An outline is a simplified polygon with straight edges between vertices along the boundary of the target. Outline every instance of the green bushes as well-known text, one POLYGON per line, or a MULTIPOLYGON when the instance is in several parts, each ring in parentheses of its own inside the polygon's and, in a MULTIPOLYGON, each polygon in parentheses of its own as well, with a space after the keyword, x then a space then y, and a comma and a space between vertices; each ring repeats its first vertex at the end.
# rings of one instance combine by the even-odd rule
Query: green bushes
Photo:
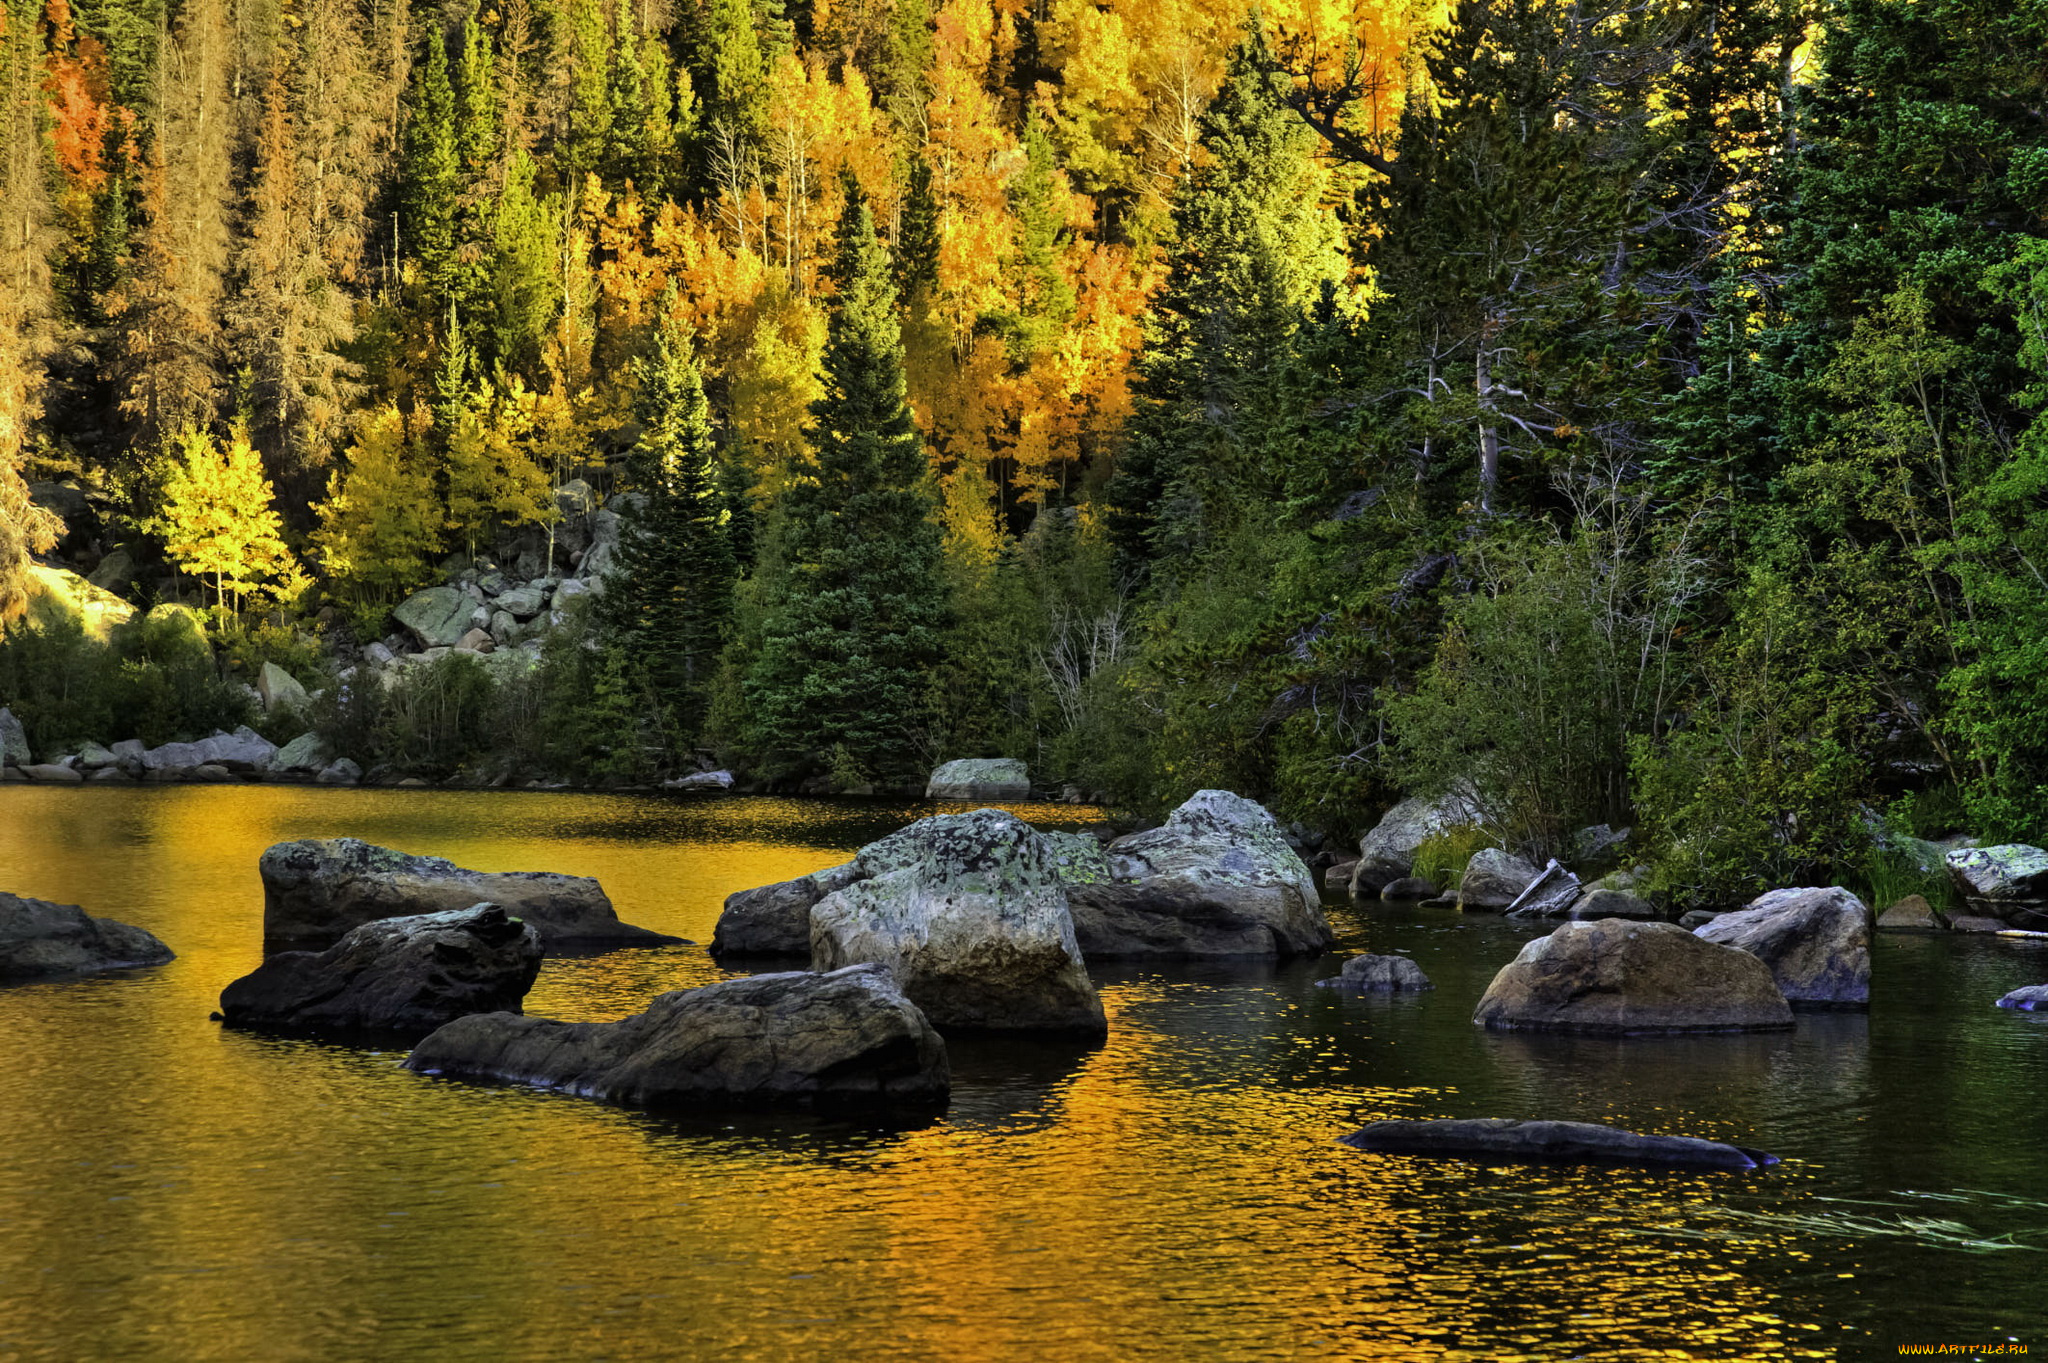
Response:
POLYGON ((74 750, 87 741, 110 742, 136 737, 148 745, 197 738, 250 721, 255 711, 246 691, 226 677, 195 616, 182 610, 161 608, 114 627, 104 642, 89 634, 78 619, 54 618, 10 630, 0 644, 0 703, 13 708, 40 756, 74 750))

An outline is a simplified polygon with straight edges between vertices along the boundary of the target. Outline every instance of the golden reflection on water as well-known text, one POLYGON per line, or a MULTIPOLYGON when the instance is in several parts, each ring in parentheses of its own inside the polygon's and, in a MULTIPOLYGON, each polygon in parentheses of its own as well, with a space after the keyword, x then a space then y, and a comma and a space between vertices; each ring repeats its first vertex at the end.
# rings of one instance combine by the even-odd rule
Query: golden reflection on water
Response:
MULTIPOLYGON (((1352 1000, 1312 987, 1331 965, 1099 969, 1112 1039, 1095 1051, 985 1041, 955 1042, 956 1100, 944 1119, 897 1131, 779 1118, 659 1119, 546 1093, 436 1081, 399 1070, 400 1054, 223 1031, 205 1019, 221 987, 259 959, 261 848, 286 837, 353 835, 487 869, 555 869, 599 876, 625 919, 706 942, 724 894, 827 865, 928 807, 803 801, 199 787, 129 790, 0 789, 0 888, 81 904, 158 931, 181 957, 153 973, 0 990, 0 1359, 139 1356, 185 1359, 688 1357, 1582 1359, 1822 1357, 1899 1332, 1948 1301, 1957 1333, 2045 1319, 2010 1259, 1963 1259, 1920 1242, 1825 1237, 1772 1214, 1816 1207, 1820 1194, 1900 1188, 1883 1164, 1902 1127, 1879 1019, 1827 1018, 1789 1035, 1646 1043, 1478 1034, 1467 1021, 1475 994, 1519 940, 1505 925, 1337 916, 1351 946, 1412 949, 1440 987, 1420 1000, 1352 1000), (1794 1147, 1795 1161, 1760 1178, 1485 1166, 1361 1155, 1335 1139, 1370 1117, 1502 1114, 1569 1116, 1794 1147)), ((722 975, 699 947, 550 960, 528 1011, 591 1020, 636 1012, 652 994, 722 975)), ((2034 1064, 2026 1036, 1968 1014, 1975 1064, 2034 1064)), ((2014 1176, 1992 1151, 1970 1169, 1982 1188, 2014 1176)), ((1975 1205, 1956 1215, 2023 1223, 2024 1209, 1975 1205)), ((1087 812, 1051 806, 1020 813, 1070 823, 1087 812)))

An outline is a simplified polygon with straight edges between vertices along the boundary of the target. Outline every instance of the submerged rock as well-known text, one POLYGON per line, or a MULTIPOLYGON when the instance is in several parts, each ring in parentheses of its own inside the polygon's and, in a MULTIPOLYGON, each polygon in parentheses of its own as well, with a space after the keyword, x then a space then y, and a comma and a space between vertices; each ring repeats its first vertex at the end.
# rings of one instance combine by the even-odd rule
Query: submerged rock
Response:
POLYGON ((1027 799, 1031 793, 1025 762, 1014 758, 987 759, 959 759, 942 764, 931 773, 925 794, 928 800, 1011 801, 1027 799))
POLYGON ((829 971, 864 962, 887 966, 903 993, 941 1027, 1073 1034, 1106 1036, 1106 1018, 1076 942, 1058 845, 1008 813, 984 809, 923 819, 861 850, 853 865, 859 877, 814 903, 809 910, 813 969, 829 971))
POLYGON ((2032 846, 2017 844, 1978 848, 1960 848, 1946 854, 1945 860, 1949 875, 1975 916, 1995 917, 2014 927, 2032 928, 2048 927, 2048 851, 2032 846))
POLYGON ((862 965, 823 974, 792 972, 738 978, 656 997, 644 1013, 615 1022, 575 1024, 503 1013, 466 1016, 439 1029, 416 1046, 405 1067, 422 1073, 530 1084, 643 1108, 689 1111, 759 1107, 792 1107, 827 1110, 939 1107, 949 1097, 949 1071, 943 1043, 923 1013, 898 990, 885 967, 862 965))
POLYGON ((621 922, 595 879, 545 872, 484 873, 461 868, 441 858, 411 855, 348 838, 280 843, 266 850, 258 864, 265 891, 265 936, 267 950, 326 946, 363 923, 493 903, 536 927, 549 950, 661 945, 678 939, 621 922))
POLYGON ((1783 889, 1766 893, 1740 911, 1723 914, 1694 931, 1701 939, 1746 951, 1764 961, 1788 1002, 1809 1007, 1862 1007, 1868 1005, 1870 973, 1870 911, 1857 896, 1840 887, 1783 889))
POLYGON ((143 929, 109 919, 89 916, 76 906, 0 893, 0 979, 17 980, 65 976, 164 964, 175 956, 161 940, 143 929))
POLYGON ((1747 1171, 1779 1163, 1776 1157, 1759 1150, 1697 1138, 1639 1134, 1614 1127, 1590 1123, 1534 1120, 1475 1119, 1467 1120, 1387 1120, 1374 1122, 1342 1139, 1344 1143, 1366 1151, 1500 1161, 1619 1164, 1684 1169, 1747 1171))
POLYGON ((2014 989, 1998 1000, 1996 1007, 2025 1011, 2048 1011, 2048 985, 2035 985, 2014 989))
POLYGON ((859 879, 860 873, 856 865, 850 863, 786 881, 728 895, 714 932, 711 948, 712 954, 809 955, 811 950, 810 913, 816 902, 859 879))
POLYGON ((1084 875, 1069 887, 1077 937, 1084 953, 1094 958, 1187 958, 1316 954, 1326 949, 1333 940, 1312 875, 1264 807, 1229 792, 1205 789, 1176 809, 1162 827, 1118 839, 1106 848, 1108 876, 1084 875))
POLYGON ((221 995, 220 1011, 228 1024, 323 1032, 371 1033, 414 1040, 461 1016, 489 1012, 517 1013, 538 972, 544 953, 539 933, 495 904, 479 903, 471 908, 380 920, 358 926, 327 950, 284 952, 268 957, 255 971, 231 983, 221 995))
POLYGON ((1478 813, 1468 796, 1456 793, 1437 798, 1412 797, 1395 804, 1360 841, 1360 856, 1351 884, 1353 893, 1375 893, 1389 883, 1410 876, 1416 854, 1424 840, 1448 829, 1476 822, 1478 813))
POLYGON ((1316 982, 1321 986, 1357 992, 1393 992, 1430 990, 1435 987, 1418 965, 1409 958, 1390 955, 1363 955, 1346 960, 1339 976, 1316 982))
POLYGON ((1793 1025, 1790 1009, 1768 969, 1754 954, 1709 942, 1669 923, 1607 920, 1565 923, 1550 935, 1527 942, 1515 959, 1496 974, 1475 1011, 1474 1022, 1490 1028, 1621 1034, 1782 1029, 1793 1025))

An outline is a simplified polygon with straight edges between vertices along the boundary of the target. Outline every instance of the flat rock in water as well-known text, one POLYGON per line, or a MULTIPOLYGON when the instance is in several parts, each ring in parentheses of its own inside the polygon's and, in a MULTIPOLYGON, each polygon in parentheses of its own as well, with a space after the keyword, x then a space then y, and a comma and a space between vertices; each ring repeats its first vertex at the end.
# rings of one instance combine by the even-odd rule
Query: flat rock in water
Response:
POLYGON ((1069 873, 1069 891, 1080 948, 1091 958, 1116 959, 1290 956, 1321 953, 1333 940, 1313 877, 1268 811, 1254 802, 1225 791, 1204 790, 1175 810, 1161 827, 1115 840, 1106 850, 1107 875, 1069 873))
POLYGON ((1739 911, 1723 914, 1694 931, 1700 939, 1750 952, 1766 964, 1789 1003, 1804 1007, 1864 1007, 1869 1004, 1871 911, 1856 895, 1839 887, 1785 888, 1767 893, 1739 911))
POLYGON ((450 1022, 418 1044, 405 1066, 423 1073, 530 1084, 637 1107, 686 1112, 741 1108, 795 1107, 817 1110, 930 1109, 945 1105, 951 1084, 944 1044, 923 1013, 897 989, 885 967, 862 965, 827 973, 791 972, 743 977, 658 996, 644 1013, 612 1023, 568 1023, 504 1013, 473 1015, 450 1022))
POLYGON ((1471 1119, 1467 1120, 1389 1120, 1374 1122, 1342 1139, 1344 1143, 1367 1151, 1495 1161, 1616 1164, 1681 1169, 1747 1171, 1779 1163, 1776 1157, 1755 1149, 1697 1138, 1645 1135, 1599 1124, 1537 1120, 1471 1119))
POLYGON ((325 947, 366 922, 458 909, 489 901, 533 925, 550 951, 662 945, 680 940, 621 922, 595 879, 545 872, 484 873, 461 868, 444 859, 411 855, 348 838, 280 843, 266 850, 258 864, 265 892, 266 950, 325 947))
POLYGON ((811 950, 810 910, 818 901, 861 878, 859 870, 852 862, 787 881, 738 892, 726 898, 710 947, 712 954, 769 955, 809 955, 811 950))
POLYGON ((930 774, 925 794, 927 799, 993 801, 1012 801, 1028 799, 1030 792, 1028 770, 1024 762, 1014 758, 960 759, 942 764, 930 774))
POLYGON ((1363 955, 1346 960, 1339 976, 1318 981, 1319 986, 1358 992, 1402 992, 1430 990, 1435 987, 1418 965, 1410 958, 1388 955, 1363 955))
POLYGON ((1515 959, 1496 974, 1474 1013, 1475 1024, 1506 1030, 1547 1030, 1619 1035, 1784 1029, 1793 1025, 1790 1009, 1766 965, 1751 953, 1711 943, 1670 923, 1605 920, 1565 923, 1550 935, 1527 942, 1515 959))
POLYGON ((111 919, 90 917, 77 907, 0 892, 0 979, 17 980, 67 976, 162 964, 173 959, 173 952, 150 932, 111 919))
POLYGON ((2048 985, 2036 985, 2019 988, 2011 991, 1997 1001, 1997 1007, 2025 1011, 2048 1011, 2048 985))
POLYGON ((830 971, 865 962, 887 966, 905 996, 941 1027, 1103 1037, 1107 1033, 1106 1018, 1076 941, 1058 844, 1006 812, 985 809, 924 819, 860 850, 853 864, 860 877, 818 901, 810 909, 813 969, 830 971))
POLYGON ((1950 878, 1975 916, 1996 917, 2012 928, 2048 928, 2048 851, 2028 845, 2013 844, 1989 847, 1961 848, 1946 853, 1945 862, 1950 878))
POLYGON ((231 983, 221 996, 220 1011, 228 1024, 299 1031, 377 1035, 412 1041, 457 1018, 475 1013, 518 1011, 539 970, 544 952, 539 932, 492 904, 482 903, 466 909, 373 921, 351 931, 324 952, 283 952, 268 957, 256 971, 231 983))

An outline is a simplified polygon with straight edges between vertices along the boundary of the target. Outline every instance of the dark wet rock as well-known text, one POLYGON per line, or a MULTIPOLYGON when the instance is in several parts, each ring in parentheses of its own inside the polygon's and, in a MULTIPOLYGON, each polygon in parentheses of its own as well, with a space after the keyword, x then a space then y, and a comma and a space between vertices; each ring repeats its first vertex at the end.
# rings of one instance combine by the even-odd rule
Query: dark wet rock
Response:
POLYGON ((173 959, 172 951, 150 932, 112 919, 91 917, 76 906, 0 893, 0 979, 17 980, 75 975, 162 964, 173 959))
POLYGON ((1695 930, 1700 939, 1746 951, 1764 961, 1789 1003, 1811 1007, 1861 1007, 1869 1004, 1871 912, 1857 896, 1839 887, 1787 888, 1767 893, 1739 911, 1724 914, 1695 930))
POLYGON ((360 782, 363 774, 361 768, 354 762, 346 758, 341 758, 320 769, 315 778, 316 783, 324 785, 354 785, 360 782))
POLYGON ((508 914, 533 924, 549 951, 661 945, 678 939, 620 922, 597 880, 548 872, 485 873, 461 868, 444 859, 411 855, 346 838, 282 843, 268 848, 259 861, 265 893, 265 933, 267 950, 326 946, 366 922, 470 907, 485 902, 501 905, 508 914))
POLYGON ((1451 828, 1476 822, 1479 814, 1470 799, 1461 793, 1432 799, 1415 796, 1395 804, 1360 841, 1360 857, 1352 884, 1352 892, 1361 894, 1379 891, 1384 885, 1411 875, 1414 859, 1422 843, 1430 837, 1451 828))
POLYGON ((1590 920, 1604 918, 1619 918, 1639 920, 1659 920, 1663 915, 1650 902, 1623 891, 1601 888, 1595 888, 1580 896, 1570 907, 1568 915, 1573 920, 1590 920))
POLYGON ((1102 1006, 1085 968, 1069 906, 1062 845, 1004 811, 983 809, 922 819, 858 852, 854 864, 859 878, 814 903, 810 910, 813 968, 828 971, 866 962, 887 966, 904 994, 940 1027, 1101 1036, 1107 1032, 1102 1006))
POLYGON ((1358 861, 1355 858, 1328 862, 1320 872, 1321 887, 1327 892, 1346 892, 1349 888, 1358 861))
POLYGON ((1907 931, 1922 932, 1946 930, 1946 923, 1923 896, 1915 894, 1907 896, 1887 908, 1878 918, 1876 926, 1879 931, 1907 931))
POLYGON ((987 759, 959 759, 942 764, 930 774, 925 792, 926 799, 986 801, 1014 801, 1027 799, 1031 794, 1026 763, 1014 758, 987 759))
POLYGON ((1461 1158, 1488 1161, 1617 1164, 1682 1169, 1747 1171, 1778 1163, 1777 1158, 1759 1150, 1696 1138, 1640 1134, 1609 1126, 1578 1122, 1490 1119, 1463 1120, 1390 1120, 1374 1122, 1343 1139, 1343 1143, 1372 1152, 1461 1158))
POLYGON ((1459 884, 1458 895, 1460 909, 1500 911, 1510 906, 1539 875, 1539 869, 1524 860, 1500 849, 1481 849, 1470 860, 1459 884))
POLYGON ((862 965, 822 974, 791 972, 737 978, 658 996, 642 1014, 611 1023, 568 1023, 504 1013, 473 1015, 449 1023, 418 1044, 406 1067, 429 1074, 530 1084, 637 1107, 684 1112, 739 1108, 792 1107, 819 1110, 924 1109, 943 1106, 950 1091, 945 1046, 923 1013, 898 990, 885 967, 862 965))
POLYGON ((1158 828, 1117 839, 1106 848, 1107 874, 1069 875, 1075 927, 1082 950, 1093 959, 1316 955, 1333 941, 1311 873, 1264 807, 1227 791, 1204 790, 1191 797, 1158 828))
POLYGON ((540 967, 544 952, 539 932, 493 903, 464 909, 366 922, 322 952, 292 951, 269 956, 254 972, 231 983, 221 996, 220 1011, 228 1024, 313 1032, 360 1033, 414 1040, 455 1019, 474 1013, 517 1012, 540 967))
POLYGON ((1998 1000, 1996 1007, 2025 1011, 2048 1011, 2048 985, 2035 985, 2014 989, 1998 1000))
POLYGON ((2014 844, 1979 848, 1959 848, 1946 854, 1945 861, 1949 875, 1973 915, 1999 918, 2011 927, 2048 928, 2048 851, 2028 845, 2014 844))
POLYGON ((1527 942, 1513 962, 1498 971, 1473 1014, 1475 1023, 1492 1028, 1618 1034, 1781 1029, 1793 1024, 1790 1009, 1766 965, 1750 953, 1710 942, 1669 923, 1607 919, 1563 924, 1551 935, 1527 942))
POLYGON ((1439 896, 1439 887, 1431 880, 1419 877, 1407 876, 1381 887, 1380 897, 1385 900, 1414 901, 1434 899, 1439 896))
POLYGON ((1694 909, 1685 913, 1678 919, 1678 925, 1688 931, 1692 931, 1699 927, 1711 922, 1722 913, 1717 910, 1694 909))
POLYGON ((819 900, 853 882, 861 874, 853 862, 787 881, 739 892, 727 897, 710 946, 712 954, 796 955, 809 957, 811 949, 810 910, 819 900))
POLYGON ((1418 965, 1409 958, 1391 955, 1363 955, 1346 960, 1339 976, 1316 982, 1321 986, 1356 992, 1397 992, 1430 990, 1435 987, 1418 965))

